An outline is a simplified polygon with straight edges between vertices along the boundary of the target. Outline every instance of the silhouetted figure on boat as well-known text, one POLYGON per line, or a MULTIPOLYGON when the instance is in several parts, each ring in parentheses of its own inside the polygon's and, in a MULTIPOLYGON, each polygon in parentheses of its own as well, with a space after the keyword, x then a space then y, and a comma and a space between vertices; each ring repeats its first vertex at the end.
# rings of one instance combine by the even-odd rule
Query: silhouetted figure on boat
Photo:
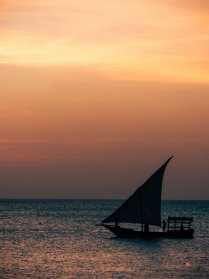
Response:
POLYGON ((149 230, 149 224, 145 223, 144 228, 144 232, 147 232, 148 234, 149 230))
POLYGON ((166 226, 166 222, 167 221, 163 220, 163 232, 165 232, 166 226))

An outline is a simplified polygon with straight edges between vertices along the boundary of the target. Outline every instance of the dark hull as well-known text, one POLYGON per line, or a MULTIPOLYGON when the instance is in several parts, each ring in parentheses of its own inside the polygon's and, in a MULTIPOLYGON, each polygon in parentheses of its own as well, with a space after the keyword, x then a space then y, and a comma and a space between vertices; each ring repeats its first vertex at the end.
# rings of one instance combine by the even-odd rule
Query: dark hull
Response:
POLYGON ((141 238, 145 239, 154 238, 192 238, 193 236, 194 231, 193 229, 187 230, 172 231, 160 232, 151 232, 134 231, 136 230, 126 228, 118 227, 110 225, 103 224, 103 226, 110 230, 110 231, 118 237, 121 238, 141 238))

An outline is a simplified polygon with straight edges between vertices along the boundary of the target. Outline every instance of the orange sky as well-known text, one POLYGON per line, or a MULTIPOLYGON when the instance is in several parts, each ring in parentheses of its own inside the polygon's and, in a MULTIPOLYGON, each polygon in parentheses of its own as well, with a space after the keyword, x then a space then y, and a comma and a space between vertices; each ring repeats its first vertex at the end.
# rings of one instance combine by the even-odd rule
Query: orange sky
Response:
POLYGON ((0 198, 8 197, 99 198, 124 198, 171 155, 175 156, 166 176, 165 198, 205 198, 209 198, 208 176, 209 154, 209 134, 208 130, 209 108, 209 8, 208 1, 183 0, 137 1, 114 0, 66 1, 62 0, 12 1, 0 1, 0 143, 0 174, 2 182, 0 193, 0 198))

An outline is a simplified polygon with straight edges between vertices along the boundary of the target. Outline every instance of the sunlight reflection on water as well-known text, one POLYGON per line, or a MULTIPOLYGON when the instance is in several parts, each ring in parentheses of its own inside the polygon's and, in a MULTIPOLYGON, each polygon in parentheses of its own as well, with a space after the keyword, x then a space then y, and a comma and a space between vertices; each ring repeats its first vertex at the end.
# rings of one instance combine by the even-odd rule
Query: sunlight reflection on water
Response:
POLYGON ((0 201, 0 240, 1 244, 0 257, 0 278, 127 278, 209 278, 208 256, 209 246, 208 235, 209 229, 208 222, 209 202, 183 202, 167 201, 163 202, 162 209, 163 216, 170 215, 193 215, 194 219, 194 225, 196 230, 194 239, 181 240, 173 239, 140 240, 128 239, 118 239, 102 227, 94 226, 98 223, 121 203, 121 201, 96 201, 92 200, 80 201, 68 200, 64 201, 0 201))

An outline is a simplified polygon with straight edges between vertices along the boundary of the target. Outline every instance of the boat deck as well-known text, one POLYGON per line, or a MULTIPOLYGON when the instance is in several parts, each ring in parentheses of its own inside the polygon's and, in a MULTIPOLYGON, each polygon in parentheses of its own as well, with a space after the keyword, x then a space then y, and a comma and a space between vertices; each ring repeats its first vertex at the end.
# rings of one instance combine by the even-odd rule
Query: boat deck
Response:
POLYGON ((185 230, 179 229, 181 230, 169 230, 162 232, 164 231, 151 231, 147 232, 143 231, 137 231, 133 229, 125 228, 118 226, 103 224, 103 226, 110 230, 113 233, 118 237, 121 238, 142 238, 146 239, 153 238, 191 238, 193 237, 194 229, 185 230))

